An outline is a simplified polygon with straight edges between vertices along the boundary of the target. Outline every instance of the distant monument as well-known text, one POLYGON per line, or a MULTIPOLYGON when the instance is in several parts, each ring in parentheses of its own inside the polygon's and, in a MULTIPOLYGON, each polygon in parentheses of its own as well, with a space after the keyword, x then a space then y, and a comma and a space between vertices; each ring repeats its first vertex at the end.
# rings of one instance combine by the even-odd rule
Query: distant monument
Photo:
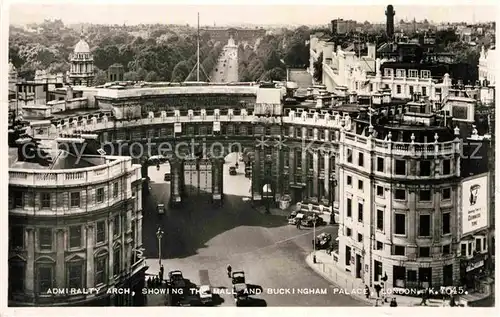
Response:
POLYGON ((237 46, 234 40, 232 35, 231 34, 229 40, 228 38, 228 42, 227 46, 230 47, 237 47, 237 46))

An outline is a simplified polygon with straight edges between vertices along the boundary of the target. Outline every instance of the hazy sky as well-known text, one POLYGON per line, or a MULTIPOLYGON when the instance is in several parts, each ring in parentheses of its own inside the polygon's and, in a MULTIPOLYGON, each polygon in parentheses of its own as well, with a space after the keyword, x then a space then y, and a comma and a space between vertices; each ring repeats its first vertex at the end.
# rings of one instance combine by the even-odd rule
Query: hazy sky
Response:
MULTIPOLYGON (((358 21, 383 22, 385 18, 384 12, 388 3, 393 4, 396 12, 395 20, 405 19, 430 20, 437 22, 455 22, 460 21, 469 22, 492 21, 496 19, 497 10, 491 1, 474 1, 475 5, 463 5, 466 1, 456 0, 452 2, 448 1, 438 1, 439 6, 425 5, 415 5, 426 1, 407 1, 403 3, 399 1, 373 1, 365 2, 357 0, 339 1, 329 1, 330 6, 324 5, 325 1, 315 1, 310 3, 322 3, 322 5, 307 5, 302 1, 284 0, 285 5, 276 5, 276 1, 269 1, 274 5, 221 5, 219 0, 217 5, 206 5, 217 2, 208 0, 204 1, 205 5, 199 5, 188 0, 175 4, 167 0, 163 5, 157 2, 143 2, 139 5, 137 1, 126 1, 113 2, 109 0, 100 5, 88 0, 84 2, 71 1, 59 2, 38 1, 26 4, 16 3, 11 4, 10 11, 10 24, 23 24, 43 21, 48 18, 52 19, 57 18, 62 19, 65 24, 84 22, 90 23, 119 24, 158 23, 187 24, 196 25, 196 13, 200 12, 200 24, 205 25, 217 25, 246 23, 253 24, 326 24, 331 20, 336 18, 353 19, 358 21), (191 5, 181 5, 180 3, 191 3, 191 5)), ((258 0, 252 0, 245 3, 263 3, 258 0)), ((239 3, 234 0, 230 3, 239 3)))

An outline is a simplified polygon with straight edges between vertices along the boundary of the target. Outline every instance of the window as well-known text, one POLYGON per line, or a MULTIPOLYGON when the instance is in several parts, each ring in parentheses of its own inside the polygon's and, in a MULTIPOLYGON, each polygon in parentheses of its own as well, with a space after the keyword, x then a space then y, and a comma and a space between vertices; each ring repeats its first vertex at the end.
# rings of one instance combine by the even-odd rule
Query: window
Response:
POLYGON ((406 190, 402 189, 396 189, 395 192, 395 199, 398 200, 406 200, 406 190))
POLYGON ((431 172, 431 162, 429 161, 420 161, 420 176, 430 176, 431 172))
POLYGON ((406 161, 404 160, 400 160, 396 159, 395 164, 395 174, 398 175, 406 175, 406 161))
POLYGON ((80 207, 80 192, 71 192, 70 195, 70 207, 76 208, 80 207))
POLYGON ((14 200, 14 207, 17 208, 22 208, 24 206, 23 201, 23 192, 19 191, 15 191, 13 192, 14 200))
POLYGON ((351 176, 347 176, 347 185, 352 185, 352 177, 351 176))
POLYGON ((430 247, 420 247, 419 250, 419 257, 430 257, 430 247))
POLYGON ((11 260, 9 263, 8 279, 9 289, 9 293, 25 293, 25 281, 26 263, 22 261, 15 260, 11 260))
POLYGON ((383 231, 384 227, 384 210, 378 209, 377 210, 377 220, 376 218, 377 225, 377 229, 383 231))
POLYGON ((103 284, 106 283, 107 274, 107 257, 108 256, 104 255, 96 258, 95 263, 95 278, 94 276, 95 285, 103 284))
POLYGON ((422 96, 426 96, 427 95, 427 91, 426 87, 422 86, 424 87, 421 87, 422 91, 422 96))
POLYGON ((442 199, 445 200, 451 199, 451 188, 444 188, 442 191, 442 199))
POLYGON ((346 236, 350 236, 349 237, 352 235, 352 230, 351 229, 346 227, 346 236))
POLYGON ((69 229, 69 248, 80 248, 82 245, 82 236, 81 225, 77 225, 79 226, 71 226, 69 229))
POLYGON ((422 201, 431 201, 431 191, 429 190, 420 190, 419 193, 419 200, 422 201))
POLYGON ((431 72, 428 70, 422 70, 421 73, 421 78, 422 78, 426 79, 431 77, 431 72))
POLYGON ((53 233, 51 228, 40 228, 38 232, 39 234, 39 238, 38 236, 39 242, 39 246, 40 250, 50 250, 52 249, 53 239, 53 233))
POLYGON ((442 251, 443 255, 449 255, 451 253, 451 249, 449 243, 448 245, 445 245, 442 247, 442 251))
POLYGON ((405 255, 405 248, 406 247, 402 246, 395 245, 394 248, 394 255, 403 256, 405 255))
POLYGON ((363 220, 363 205, 362 203, 358 203, 358 222, 362 222, 363 220))
POLYGON ((67 275, 68 273, 68 287, 71 288, 81 288, 83 284, 83 264, 80 260, 76 262, 70 262, 67 264, 68 270, 67 275))
POLYGON ((114 251, 113 256, 113 273, 114 275, 118 275, 121 271, 121 250, 118 248, 117 247, 114 251))
POLYGON ((358 189, 362 191, 363 189, 363 181, 362 180, 358 180, 358 189))
POLYGON ((396 88, 396 92, 397 94, 401 94, 401 85, 397 85, 396 88))
POLYGON ((376 250, 383 250, 383 243, 379 241, 376 241, 376 250))
POLYGON ((106 240, 105 223, 104 221, 100 221, 96 223, 96 242, 99 243, 103 242, 106 240))
POLYGON ((49 289, 53 287, 53 266, 49 264, 40 264, 39 263, 37 272, 38 282, 38 291, 41 293, 46 293, 49 289))
POLYGON ((113 230, 113 234, 114 236, 118 236, 120 233, 121 223, 121 219, 120 215, 116 215, 113 222, 114 224, 113 230))
POLYGON ((475 241, 475 251, 477 252, 481 252, 482 250, 481 245, 482 247, 481 242, 482 239, 480 238, 476 238, 475 241))
POLYGON ((363 237, 361 233, 360 235, 359 232, 357 236, 357 241, 360 242, 364 241, 363 240, 363 237))
POLYGON ((115 182, 113 185, 113 198, 114 198, 118 197, 118 193, 119 189, 118 184, 119 186, 118 182, 115 182))
POLYGON ((377 196, 382 197, 384 197, 384 188, 381 186, 376 186, 376 190, 377 196))
POLYGON ((451 174, 451 160, 447 159, 445 160, 443 160, 443 175, 447 175, 451 174))
POLYGON ((404 235, 406 234, 406 218, 405 214, 397 213, 395 215, 395 234, 404 235))
POLYGON ((419 218, 419 236, 425 237, 430 236, 431 226, 431 216, 429 215, 420 215, 419 218))
POLYGON ((385 68, 384 71, 384 76, 389 77, 393 75, 393 69, 389 68, 385 68))
POLYGON ((397 69, 396 72, 396 77, 405 77, 405 70, 403 69, 397 69))
POLYGON ((352 151, 351 149, 347 149, 347 161, 348 163, 352 163, 352 151))
POLYGON ((41 208, 50 208, 51 206, 51 197, 50 193, 41 193, 40 199, 41 201, 41 208))
POLYGON ((359 153, 358 156, 358 165, 362 167, 363 165, 364 167, 364 155, 363 153, 359 153))
POLYGON ((9 230, 10 244, 11 248, 15 249, 18 248, 23 249, 24 247, 24 227, 20 226, 12 226, 9 230))
POLYGON ((347 217, 352 217, 352 200, 351 198, 347 198, 347 217))
POLYGON ((97 203, 102 203, 104 200, 104 188, 100 187, 102 188, 97 188, 96 193, 96 199, 97 203))
POLYGON ((372 92, 373 90, 373 83, 370 83, 369 87, 369 91, 372 92))
POLYGON ((295 158, 296 162, 296 166, 297 168, 301 168, 302 166, 302 151, 298 150, 300 151, 296 151, 296 156, 295 158))
POLYGON ((418 76, 418 70, 411 69, 410 71, 409 69, 409 78, 417 78, 418 76))
POLYGON ((383 172, 384 170, 384 158, 378 157, 377 158, 377 171, 379 172, 383 172))
POLYGON ((451 214, 448 212, 442 214, 442 222, 443 234, 450 234, 451 232, 451 214))
POLYGON ((467 254, 467 245, 466 243, 462 243, 461 246, 461 254, 462 256, 466 256, 467 254))
POLYGON ((414 92, 414 87, 413 86, 409 86, 409 92, 410 96, 413 96, 414 92))

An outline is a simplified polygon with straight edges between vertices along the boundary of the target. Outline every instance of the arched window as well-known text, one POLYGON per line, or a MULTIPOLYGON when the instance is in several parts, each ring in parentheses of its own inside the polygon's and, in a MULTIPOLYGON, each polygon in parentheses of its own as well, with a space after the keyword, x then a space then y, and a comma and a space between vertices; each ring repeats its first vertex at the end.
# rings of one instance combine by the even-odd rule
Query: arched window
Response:
POLYGON ((82 288, 84 284, 83 280, 84 274, 84 261, 83 259, 79 257, 75 257, 66 263, 67 273, 67 287, 72 288, 82 288))
POLYGON ((101 252, 96 255, 94 259, 94 268, 95 270, 94 275, 94 279, 95 285, 106 284, 107 284, 108 270, 108 256, 107 252, 101 252))

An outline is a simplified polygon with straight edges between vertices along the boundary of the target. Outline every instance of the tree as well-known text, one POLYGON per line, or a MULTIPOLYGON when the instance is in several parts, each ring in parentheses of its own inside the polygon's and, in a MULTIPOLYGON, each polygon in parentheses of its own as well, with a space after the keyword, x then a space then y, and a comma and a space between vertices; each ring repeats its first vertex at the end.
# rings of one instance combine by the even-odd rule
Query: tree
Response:
POLYGON ((129 71, 124 74, 124 80, 127 81, 137 81, 139 80, 139 76, 137 72, 133 71, 129 71))
POLYGON ((191 69, 186 61, 180 61, 174 68, 171 77, 171 81, 176 82, 181 82, 185 81, 187 76, 188 76, 191 69))
POLYGON ((151 71, 146 74, 148 75, 146 75, 144 80, 147 82, 154 82, 159 80, 157 73, 153 71, 151 71))
POLYGON ((314 71, 313 74, 314 80, 318 82, 322 82, 323 74, 323 68, 322 64, 323 60, 323 52, 321 52, 317 60, 313 64, 314 71))
POLYGON ((93 83, 96 85, 102 85, 106 83, 107 81, 107 72, 103 70, 97 69, 95 72, 93 83))

